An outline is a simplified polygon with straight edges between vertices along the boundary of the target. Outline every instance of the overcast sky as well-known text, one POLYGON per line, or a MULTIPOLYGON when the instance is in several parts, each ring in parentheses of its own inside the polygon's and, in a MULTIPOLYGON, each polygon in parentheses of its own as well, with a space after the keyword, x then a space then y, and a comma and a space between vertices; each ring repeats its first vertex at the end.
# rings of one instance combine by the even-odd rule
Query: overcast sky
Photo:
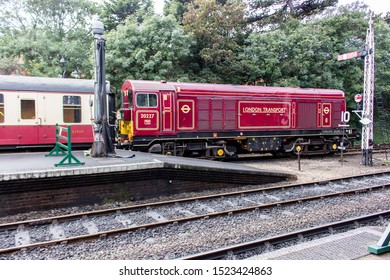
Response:
MULTIPOLYGON (((386 14, 386 12, 390 12, 390 1, 388 0, 360 0, 360 2, 364 2, 365 3, 376 13, 381 13, 386 14)), ((343 5, 352 3, 356 1, 357 0, 339 0, 339 5, 343 5)), ((157 0, 160 1, 162 0, 157 0)))

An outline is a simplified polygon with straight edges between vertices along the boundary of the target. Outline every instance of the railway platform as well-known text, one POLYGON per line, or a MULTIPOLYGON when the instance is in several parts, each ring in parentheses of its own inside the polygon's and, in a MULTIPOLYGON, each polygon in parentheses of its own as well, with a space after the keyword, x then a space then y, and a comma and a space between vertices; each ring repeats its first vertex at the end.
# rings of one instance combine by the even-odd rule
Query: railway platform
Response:
POLYGON ((93 158, 86 155, 86 151, 72 151, 73 155, 86 164, 81 165, 54 167, 63 157, 44 157, 47 152, 27 153, 0 153, 0 216, 27 211, 45 210, 60 207, 76 206, 99 203, 129 200, 141 200, 147 198, 155 198, 160 196, 188 192, 194 192, 206 189, 221 188, 248 185, 257 185, 295 179, 295 175, 279 172, 273 172, 225 162, 166 156, 121 150, 117 150, 114 157, 93 158))
POLYGON ((368 250, 368 246, 376 244, 381 237, 385 229, 384 227, 364 227, 345 232, 305 242, 289 247, 276 250, 249 258, 247 260, 390 260, 390 253, 386 253, 379 255, 371 254, 368 250))

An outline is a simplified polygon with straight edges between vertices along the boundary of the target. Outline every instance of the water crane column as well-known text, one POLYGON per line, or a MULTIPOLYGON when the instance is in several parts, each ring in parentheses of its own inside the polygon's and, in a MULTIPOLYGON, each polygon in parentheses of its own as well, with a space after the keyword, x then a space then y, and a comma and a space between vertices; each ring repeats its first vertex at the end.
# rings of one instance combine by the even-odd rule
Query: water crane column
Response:
POLYGON ((94 21, 92 25, 92 29, 94 36, 94 45, 95 67, 95 79, 94 102, 94 118, 93 122, 94 140, 91 150, 91 157, 105 157, 111 154, 115 154, 113 144, 110 135, 107 110, 106 76, 105 69, 105 41, 103 37, 104 27, 102 23, 98 21, 94 21))

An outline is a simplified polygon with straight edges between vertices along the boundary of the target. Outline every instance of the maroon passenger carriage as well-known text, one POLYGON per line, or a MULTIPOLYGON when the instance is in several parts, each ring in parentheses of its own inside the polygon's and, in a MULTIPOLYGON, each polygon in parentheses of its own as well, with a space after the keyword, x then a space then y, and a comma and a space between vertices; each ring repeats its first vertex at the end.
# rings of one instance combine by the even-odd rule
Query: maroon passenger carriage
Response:
POLYGON ((93 100, 94 88, 94 81, 90 80, 34 77, 18 76, 6 76, 0 75, 0 149, 51 146, 55 144, 56 136, 56 124, 63 126, 71 125, 72 129, 72 144, 79 145, 86 144, 90 145, 93 141, 92 118, 92 110, 90 106, 90 101, 93 100))
POLYGON ((346 111, 345 93, 339 90, 274 87, 244 86, 186 83, 175 83, 125 80, 121 91, 122 104, 118 115, 119 145, 135 150, 180 155, 196 155, 210 157, 218 157, 233 156, 240 153, 269 152, 275 154, 295 152, 298 144, 302 149, 302 154, 327 153, 336 151, 343 140, 345 146, 356 137, 354 129, 340 129, 342 113, 346 111))

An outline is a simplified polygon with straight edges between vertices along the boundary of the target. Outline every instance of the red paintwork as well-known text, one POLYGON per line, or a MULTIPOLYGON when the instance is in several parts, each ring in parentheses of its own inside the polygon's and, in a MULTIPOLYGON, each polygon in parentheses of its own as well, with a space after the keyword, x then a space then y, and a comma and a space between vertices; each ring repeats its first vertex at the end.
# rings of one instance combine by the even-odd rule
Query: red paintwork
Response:
POLYGON ((72 123, 72 144, 85 143, 93 143, 93 134, 92 125, 90 121, 89 113, 91 109, 85 102, 94 92, 94 80, 54 78, 0 75, 0 92, 3 96, 5 117, 0 125, 0 150, 24 146, 54 145, 56 138, 56 123, 65 127, 63 114, 53 114, 63 110, 63 96, 73 95, 81 97, 82 111, 83 120, 79 123, 72 123), (34 111, 33 116, 26 118, 21 117, 20 102, 22 99, 34 100, 34 111))
MULTIPOLYGON (((55 125, 49 125, 41 126, 37 125, 31 126, 11 126, 0 126, 0 145, 4 145, 19 146, 55 144, 56 134, 55 136, 56 129, 55 125)), ((93 133, 91 125, 71 125, 72 133, 72 144, 83 143, 92 143, 93 139, 93 133)))
POLYGON ((195 130, 195 119, 196 121, 195 114, 196 109, 195 104, 195 99, 185 98, 187 99, 178 99, 177 102, 176 110, 177 114, 177 125, 176 129, 178 130, 185 131, 191 131, 195 130))
POLYGON ((130 108, 134 126, 134 136, 158 136, 171 135, 183 132, 196 132, 200 131, 209 132, 238 131, 283 130, 302 129, 322 129, 337 128, 341 118, 341 111, 345 111, 345 95, 341 90, 309 89, 274 87, 242 86, 186 83, 172 83, 145 81, 134 81, 126 80, 121 90, 126 92, 132 89, 134 105, 130 108), (140 92, 147 93, 156 93, 158 97, 158 108, 138 108, 135 104, 135 95, 140 92), (164 95, 168 91, 171 96, 170 102, 164 101, 164 95))
POLYGON ((135 111, 135 118, 137 121, 135 125, 135 129, 138 131, 159 131, 160 129, 159 111, 158 109, 160 108, 146 109, 148 108, 143 108, 135 111))
POLYGON ((291 128, 291 102, 262 101, 239 101, 239 114, 238 127, 241 129, 251 129, 255 128, 260 129, 265 129, 276 128, 280 129, 287 128, 291 128))

